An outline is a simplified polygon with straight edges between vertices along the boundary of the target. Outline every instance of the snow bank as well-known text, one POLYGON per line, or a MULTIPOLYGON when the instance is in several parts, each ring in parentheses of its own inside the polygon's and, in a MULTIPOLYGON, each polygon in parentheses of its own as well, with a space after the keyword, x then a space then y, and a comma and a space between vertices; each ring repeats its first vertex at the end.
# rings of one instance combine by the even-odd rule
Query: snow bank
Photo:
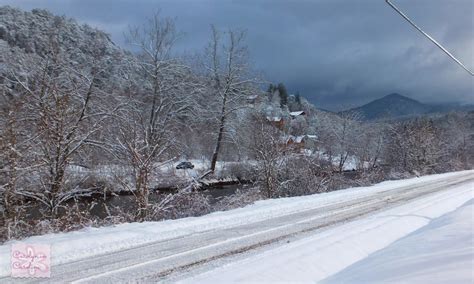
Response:
MULTIPOLYGON (((367 257, 371 254, 388 246, 395 241, 426 225, 432 220, 454 210, 473 197, 474 181, 462 186, 453 188, 449 191, 437 193, 389 210, 321 232, 310 237, 299 240, 293 243, 283 245, 215 269, 182 281, 184 283, 216 283, 261 282, 269 283, 278 282, 318 282, 367 257)), ((366 266, 366 275, 371 273, 371 266, 366 266)), ((353 281, 342 281, 341 283, 353 283, 353 281)), ((364 281, 354 281, 358 283, 367 283, 364 281)), ((436 238, 435 234, 431 237, 436 238)), ((375 281, 380 283, 384 281, 375 281)))
POLYGON ((474 283, 474 199, 455 211, 433 220, 426 226, 382 250, 371 255, 367 258, 347 268, 333 276, 323 281, 323 283, 453 283, 474 283))
MULTIPOLYGON (((216 212, 205 216, 158 222, 130 223, 111 227, 95 228, 87 228, 79 231, 31 237, 21 241, 29 243, 52 245, 52 264, 54 265, 120 250, 145 244, 205 231, 231 227, 236 225, 252 223, 284 215, 350 200, 390 190, 402 186, 407 186, 473 173, 473 171, 460 172, 429 176, 399 181, 392 181, 384 182, 372 187, 362 187, 309 196, 277 199, 260 201, 246 207, 224 212, 216 212)), ((0 247, 0 276, 7 276, 10 272, 9 258, 11 241, 0 247)))

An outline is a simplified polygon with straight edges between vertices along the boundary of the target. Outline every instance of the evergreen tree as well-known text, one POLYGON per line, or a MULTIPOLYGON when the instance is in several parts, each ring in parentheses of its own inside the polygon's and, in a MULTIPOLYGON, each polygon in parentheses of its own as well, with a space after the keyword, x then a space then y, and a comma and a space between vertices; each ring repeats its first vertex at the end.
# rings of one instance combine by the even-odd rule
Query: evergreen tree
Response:
POLYGON ((272 84, 270 84, 267 91, 268 95, 268 99, 270 103, 271 102, 273 101, 273 97, 276 87, 272 84))
POLYGON ((278 91, 279 91, 280 101, 280 106, 282 107, 288 104, 288 94, 286 88, 283 83, 279 83, 277 87, 278 91))
POLYGON ((272 84, 270 84, 267 91, 269 93, 273 93, 275 89, 275 86, 272 84))
POLYGON ((298 90, 295 96, 295 102, 299 111, 300 110, 302 109, 301 99, 299 91, 298 90))

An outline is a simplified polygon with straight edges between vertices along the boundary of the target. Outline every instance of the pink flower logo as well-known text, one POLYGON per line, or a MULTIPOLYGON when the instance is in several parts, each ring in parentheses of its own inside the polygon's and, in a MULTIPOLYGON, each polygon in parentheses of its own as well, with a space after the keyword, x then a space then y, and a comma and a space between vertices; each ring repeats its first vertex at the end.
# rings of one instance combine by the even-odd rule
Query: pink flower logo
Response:
POLYGON ((12 245, 11 253, 11 259, 12 277, 50 277, 50 245, 25 244, 21 243, 17 243, 12 245))

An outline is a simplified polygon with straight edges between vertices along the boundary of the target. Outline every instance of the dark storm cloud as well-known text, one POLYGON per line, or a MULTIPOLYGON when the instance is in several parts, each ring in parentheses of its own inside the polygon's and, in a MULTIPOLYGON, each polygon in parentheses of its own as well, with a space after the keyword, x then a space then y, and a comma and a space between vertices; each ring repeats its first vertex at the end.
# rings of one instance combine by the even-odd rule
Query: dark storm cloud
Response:
MULTIPOLYGON (((263 72, 269 81, 284 82, 292 92, 297 91, 321 107, 337 109, 363 103, 389 93, 396 92, 427 102, 438 102, 453 101, 465 103, 474 103, 474 79, 458 66, 435 46, 405 22, 382 0, 316 0, 312 1, 268 0, 200 0, 138 1, 112 0, 94 1, 88 0, 14 1, 0 0, 0 3, 27 9, 38 7, 48 9, 55 13, 72 17, 107 31, 117 43, 123 44, 123 32, 128 26, 141 24, 155 11, 160 10, 162 15, 176 18, 178 28, 186 34, 176 47, 181 51, 202 50, 208 39, 210 23, 222 28, 245 28, 248 33, 248 43, 252 60, 257 69, 263 72)), ((473 0, 394 0, 398 5, 423 28, 443 44, 470 68, 474 68, 474 45, 473 0)))

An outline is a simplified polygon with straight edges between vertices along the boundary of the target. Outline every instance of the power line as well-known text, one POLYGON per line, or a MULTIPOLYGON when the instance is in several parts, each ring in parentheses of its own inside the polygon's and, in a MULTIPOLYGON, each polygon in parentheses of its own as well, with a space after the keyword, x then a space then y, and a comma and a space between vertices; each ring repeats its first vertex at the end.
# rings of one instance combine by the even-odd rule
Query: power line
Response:
POLYGON ((453 55, 445 48, 432 37, 428 34, 425 32, 419 27, 406 15, 392 3, 391 4, 390 0, 385 0, 388 5, 390 6, 407 21, 415 28, 431 41, 444 52, 459 65, 465 70, 472 76, 474 76, 474 73, 470 70, 459 60, 453 55))

